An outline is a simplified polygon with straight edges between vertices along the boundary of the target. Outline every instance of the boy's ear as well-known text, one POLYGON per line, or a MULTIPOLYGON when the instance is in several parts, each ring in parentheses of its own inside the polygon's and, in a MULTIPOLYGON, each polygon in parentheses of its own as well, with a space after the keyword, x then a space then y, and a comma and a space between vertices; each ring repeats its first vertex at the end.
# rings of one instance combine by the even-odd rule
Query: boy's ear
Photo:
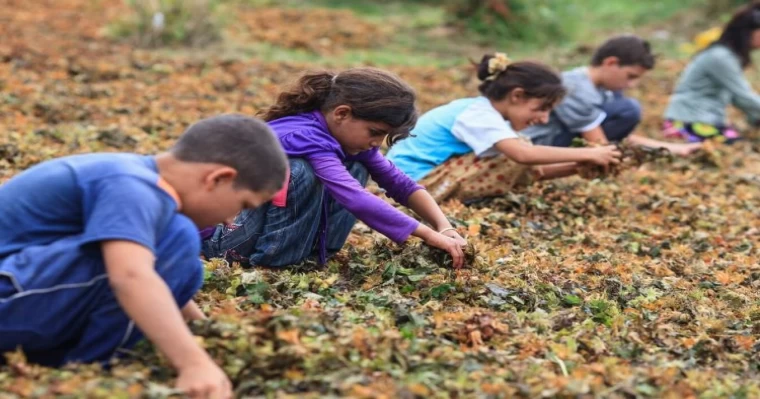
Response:
POLYGON ((238 175, 237 170, 231 167, 227 166, 221 166, 214 169, 207 174, 204 179, 204 187, 210 190, 214 188, 220 184, 230 183, 234 182, 238 175))
POLYGON ((334 119, 338 122, 340 122, 347 119, 351 117, 352 113, 351 107, 347 105, 339 105, 332 111, 333 113, 334 119))
POLYGON ((619 58, 615 56, 610 56, 603 59, 602 64, 604 66, 619 66, 620 62, 619 58))

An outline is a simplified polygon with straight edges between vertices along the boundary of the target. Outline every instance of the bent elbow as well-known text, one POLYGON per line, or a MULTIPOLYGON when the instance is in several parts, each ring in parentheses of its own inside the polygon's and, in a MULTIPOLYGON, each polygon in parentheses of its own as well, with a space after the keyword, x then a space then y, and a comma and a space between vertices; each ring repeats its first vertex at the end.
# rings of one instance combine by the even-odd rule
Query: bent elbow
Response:
POLYGON ((511 158, 514 162, 521 164, 529 164, 532 158, 529 154, 523 151, 519 151, 514 154, 511 158))
POLYGON ((128 269, 123 271, 115 272, 108 272, 108 281, 111 288, 117 294, 126 290, 129 290, 130 287, 139 286, 144 277, 140 272, 128 269))

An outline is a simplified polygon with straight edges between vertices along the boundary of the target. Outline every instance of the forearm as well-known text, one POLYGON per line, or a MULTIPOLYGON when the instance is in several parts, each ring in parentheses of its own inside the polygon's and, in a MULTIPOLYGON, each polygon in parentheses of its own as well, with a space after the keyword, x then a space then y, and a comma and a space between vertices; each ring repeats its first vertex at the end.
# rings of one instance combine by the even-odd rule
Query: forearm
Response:
POLYGON ((522 164, 531 165, 540 165, 573 162, 584 162, 590 160, 584 148, 565 148, 549 146, 526 146, 522 154, 515 161, 522 164))
POLYGON ((429 240, 438 233, 434 230, 427 226, 423 224, 419 224, 417 228, 412 232, 412 235, 421 239, 424 241, 428 241, 429 240))
POLYGON ((438 231, 452 227, 449 221, 438 205, 426 190, 417 190, 408 198, 408 207, 438 231))
POLYGON ((118 301, 126 313, 146 336, 152 342, 158 347, 175 367, 180 368, 208 360, 208 355, 196 342, 184 321, 171 292, 159 275, 152 270, 134 271, 125 277, 111 280, 111 285, 118 301))
POLYGON ((609 142, 604 131, 601 126, 597 126, 597 127, 585 132, 581 134, 582 138, 586 140, 589 143, 604 145, 608 144, 609 142))
POLYGON ((182 315, 185 321, 200 320, 206 319, 206 315, 202 311, 194 300, 190 300, 182 309, 182 315))
POLYGON ((579 148, 567 148, 548 146, 532 145, 516 139, 509 139, 498 142, 495 146, 498 150, 508 158, 518 163, 526 165, 539 165, 569 162, 584 162, 589 160, 589 149, 579 148))
POLYGON ((540 167, 539 180, 548 180, 570 176, 578 173, 579 163, 562 163, 560 164, 555 164, 547 165, 540 167))
POLYGON ((746 97, 739 98, 734 100, 733 104, 743 112, 751 121, 760 120, 760 97, 753 93, 749 93, 746 97))

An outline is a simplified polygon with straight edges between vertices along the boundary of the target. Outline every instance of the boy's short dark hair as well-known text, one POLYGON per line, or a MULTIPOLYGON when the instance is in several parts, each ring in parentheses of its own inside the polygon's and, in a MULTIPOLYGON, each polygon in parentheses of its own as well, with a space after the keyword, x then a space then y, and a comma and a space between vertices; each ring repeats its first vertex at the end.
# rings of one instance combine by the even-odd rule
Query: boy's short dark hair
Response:
POLYGON ((598 47, 593 56, 591 62, 592 66, 600 66, 607 57, 617 57, 621 66, 640 66, 648 70, 653 69, 655 64, 655 56, 652 54, 649 42, 635 35, 624 35, 611 38, 598 47))
POLYGON ((239 173, 235 184, 254 191, 276 191, 282 188, 288 168, 288 160, 277 138, 267 124, 258 119, 241 115, 227 114, 201 120, 190 126, 171 149, 171 153, 178 159, 185 162, 216 163, 234 168, 239 173))

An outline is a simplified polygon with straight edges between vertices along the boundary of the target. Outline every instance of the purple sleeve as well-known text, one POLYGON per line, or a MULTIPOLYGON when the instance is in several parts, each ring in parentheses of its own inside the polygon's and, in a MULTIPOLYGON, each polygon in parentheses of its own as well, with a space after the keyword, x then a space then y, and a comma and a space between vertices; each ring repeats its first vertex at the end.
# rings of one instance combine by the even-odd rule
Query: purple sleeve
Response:
POLYGON ((201 230, 200 231, 201 240, 205 240, 204 241, 213 236, 214 233, 216 229, 215 225, 211 227, 208 227, 201 230))
POLYGON ((371 228, 378 231, 395 242, 400 243, 404 242, 419 225, 419 222, 399 211, 389 204, 366 190, 348 171, 342 162, 336 157, 317 156, 308 158, 316 176, 322 181, 325 187, 332 197, 356 217, 365 223, 371 228))
POLYGON ((372 178, 379 186, 385 190, 388 197, 392 198, 401 205, 408 206, 408 199, 413 193, 424 188, 397 168, 393 163, 382 155, 378 150, 363 154, 360 160, 367 168, 372 178))

